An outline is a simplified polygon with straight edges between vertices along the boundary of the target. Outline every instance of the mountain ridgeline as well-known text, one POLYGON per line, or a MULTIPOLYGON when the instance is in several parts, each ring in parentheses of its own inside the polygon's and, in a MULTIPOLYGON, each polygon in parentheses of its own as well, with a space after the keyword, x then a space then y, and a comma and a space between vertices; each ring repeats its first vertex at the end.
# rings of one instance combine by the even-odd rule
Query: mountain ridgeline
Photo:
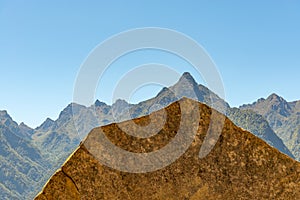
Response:
POLYGON ((1 199, 22 199, 24 196, 33 197, 37 189, 42 187, 39 185, 46 181, 48 177, 54 171, 48 171, 48 169, 53 167, 48 160, 44 158, 42 153, 37 146, 36 147, 30 138, 33 131, 23 123, 19 125, 10 117, 6 111, 0 111, 0 193, 1 199), (48 172, 48 176, 45 175, 48 172))
POLYGON ((238 109, 234 109, 234 111, 230 108, 229 104, 205 87, 197 84, 193 77, 188 73, 184 73, 176 84, 168 88, 163 88, 156 97, 136 104, 130 104, 123 100, 118 100, 111 106, 97 100, 94 105, 87 107, 73 103, 67 106, 67 108, 62 111, 59 117, 56 121, 51 122, 48 128, 44 130, 39 128, 34 132, 33 137, 37 145, 43 149, 47 150, 49 157, 56 158, 59 166, 77 146, 81 140, 85 137, 88 132, 94 128, 100 126, 115 122, 119 122, 147 115, 154 111, 165 107, 183 97, 187 97, 204 103, 219 111, 224 114, 228 113, 231 120, 239 125, 243 128, 255 134, 262 139, 267 139, 266 142, 288 155, 292 157, 293 156, 283 143, 281 139, 268 128, 261 130, 261 123, 268 124, 268 122, 261 117, 261 121, 257 122, 254 120, 258 117, 252 113, 244 112, 243 115, 246 115, 246 119, 241 124, 238 112, 243 112, 238 109))
POLYGON ((272 94, 266 99, 260 99, 252 104, 249 104, 241 106, 240 109, 245 110, 250 110, 255 112, 263 116, 269 123, 271 127, 275 132, 284 142, 293 154, 297 160, 300 160, 300 101, 288 102, 284 99, 276 94, 272 94))
MULTIPOLYGON (((133 200, 154 199, 190 199, 194 200, 241 199, 300 199, 300 164, 277 150, 250 133, 234 125, 229 119, 225 119, 224 126, 216 145, 206 157, 199 159, 199 150, 204 143, 210 124, 218 118, 222 118, 221 112, 212 117, 213 110, 207 106, 196 101, 185 98, 170 105, 163 110, 157 111, 157 113, 167 111, 167 120, 160 132, 156 135, 146 139, 130 137, 118 127, 132 127, 131 121, 125 121, 118 125, 113 124, 93 129, 71 156, 51 178, 36 198, 36 200, 63 199, 67 200, 100 199, 129 199, 133 200), (197 124, 196 133, 191 145, 184 154, 171 164, 158 170, 146 173, 131 173, 124 171, 120 171, 102 164, 92 152, 98 152, 105 148, 101 141, 103 136, 108 138, 115 145, 130 152, 143 153, 158 151, 172 140, 179 130, 179 125, 182 120, 182 116, 194 112, 194 105, 198 106, 200 112, 196 113, 199 117, 199 123, 194 123, 192 119, 184 121, 186 127, 193 127, 197 124), (186 112, 181 108, 182 103, 193 108, 186 112)), ((149 123, 150 116, 133 119, 136 124, 144 125, 149 123)), ((130 168, 137 167, 135 160, 128 160, 128 156, 119 159, 130 164, 130 168)), ((113 155, 109 154, 106 158, 110 160, 113 155)), ((158 160, 149 160, 149 164, 154 162, 158 160)), ((157 161, 159 162, 166 158, 162 157, 157 161)), ((184 143, 178 142, 178 147, 184 143)))
POLYGON ((168 88, 164 87, 155 97, 137 104, 131 104, 123 100, 117 100, 113 105, 108 105, 98 100, 92 105, 88 107, 74 103, 69 104, 60 114, 57 120, 53 120, 48 118, 38 128, 32 129, 23 123, 17 125, 5 111, 0 111, 0 132, 1 136, 0 157, 1 168, 0 183, 0 189, 1 199, 19 199, 24 197, 31 200, 37 192, 40 191, 42 186, 50 177, 64 162, 93 128, 113 123, 148 115, 153 112, 161 109, 185 97, 201 102, 217 110, 225 115, 237 125, 246 130, 252 133, 283 153, 293 158, 300 159, 299 143, 300 139, 299 129, 300 120, 299 116, 300 102, 286 102, 281 98, 276 100, 276 94, 266 100, 261 99, 256 103, 249 105, 245 105, 239 108, 232 108, 224 100, 204 86, 197 84, 193 77, 188 73, 184 73, 177 83, 168 88))

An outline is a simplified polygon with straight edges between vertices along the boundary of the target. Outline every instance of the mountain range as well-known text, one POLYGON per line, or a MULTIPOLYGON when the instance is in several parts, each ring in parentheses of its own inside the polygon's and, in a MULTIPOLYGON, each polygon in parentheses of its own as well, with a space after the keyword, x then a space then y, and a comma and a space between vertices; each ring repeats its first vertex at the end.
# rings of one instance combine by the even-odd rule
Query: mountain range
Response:
POLYGON ((240 127, 252 133, 283 153, 293 158, 300 159, 299 152, 299 114, 300 102, 287 102, 282 98, 274 94, 266 99, 261 99, 252 104, 242 106, 238 108, 231 108, 228 103, 204 86, 197 84, 193 77, 188 73, 184 73, 177 83, 170 87, 163 88, 155 97, 137 104, 131 104, 123 100, 117 100, 113 105, 108 105, 98 100, 92 105, 88 107, 74 103, 69 104, 60 114, 57 120, 48 119, 36 129, 31 129, 23 123, 19 125, 13 121, 6 111, 0 111, 0 132, 1 136, 0 157, 1 168, 0 185, 0 193, 4 195, 2 199, 19 199, 24 196, 28 199, 33 198, 36 193, 41 190, 42 186, 78 146, 80 143, 93 128, 113 123, 144 116, 163 108, 180 99, 186 97, 206 104, 224 114, 240 127), (24 170, 21 168, 27 165, 33 170, 24 170), (10 166, 14 166, 12 170, 8 170, 10 166))
POLYGON ((297 160, 300 160, 300 101, 287 102, 286 100, 276 94, 272 94, 266 99, 260 99, 252 104, 249 104, 240 106, 240 109, 245 110, 250 110, 255 112, 263 116, 269 123, 271 127, 282 140, 293 154, 297 160))
MULTIPOLYGON (((157 199, 193 199, 197 200, 238 199, 300 199, 300 164, 267 144, 257 137, 233 124, 229 119, 225 119, 224 127, 216 145, 210 153, 204 158, 199 159, 199 151, 205 141, 211 122, 223 117, 221 113, 212 117, 213 110, 205 105, 193 100, 184 98, 154 113, 153 116, 159 116, 161 112, 166 112, 167 119, 162 129, 154 136, 144 139, 129 136, 118 127, 132 127, 131 121, 126 121, 117 125, 113 124, 93 129, 70 157, 56 173, 52 176, 43 189, 35 199, 39 200, 60 199, 70 200, 95 199, 126 199, 130 200, 157 199), (105 153, 105 147, 101 141, 105 136, 115 145, 130 152, 143 153, 158 151, 170 142, 179 131, 179 123, 184 123, 186 131, 195 129, 196 133, 190 146, 184 154, 171 164, 163 168, 145 173, 132 173, 115 169, 102 164, 97 158, 96 152, 105 159, 111 160, 111 156, 119 156, 117 152, 113 155, 105 153), (194 118, 199 122, 194 124, 194 120, 182 120, 187 116, 195 116, 200 116, 194 118), (196 113, 197 108, 193 106, 198 106, 200 112, 196 113)), ((118 161, 127 163, 130 169, 140 166, 137 161, 121 155, 118 161)), ((149 124, 150 116, 134 119, 135 124, 149 124)), ((160 157, 153 159, 149 156, 148 164, 154 165, 158 162, 162 162, 166 157, 160 157)), ((184 142, 178 141, 178 148, 184 147, 184 142)), ((168 156, 173 156, 171 152, 168 156)))
POLYGON ((0 189, 1 199, 21 199, 25 196, 30 196, 34 195, 34 191, 39 188, 38 183, 42 183, 48 179, 44 175, 48 168, 52 168, 49 161, 43 158, 43 154, 30 138, 33 130, 22 123, 19 125, 8 115, 6 111, 0 111, 0 181, 0 189))

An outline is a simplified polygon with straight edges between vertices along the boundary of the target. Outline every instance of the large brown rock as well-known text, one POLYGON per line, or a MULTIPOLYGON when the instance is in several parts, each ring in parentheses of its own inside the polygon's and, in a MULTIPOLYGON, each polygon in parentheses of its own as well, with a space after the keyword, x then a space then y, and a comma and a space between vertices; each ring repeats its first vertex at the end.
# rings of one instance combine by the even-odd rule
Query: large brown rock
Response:
MULTIPOLYGON (((300 164, 288 157, 250 133, 236 126, 229 120, 219 113, 213 118, 225 119, 225 123, 220 136, 213 150, 204 158, 199 159, 199 152, 209 128, 212 113, 217 113, 205 105, 198 103, 199 109, 199 127, 196 135, 187 151, 178 159, 170 165, 154 172, 142 173, 130 173, 121 171, 102 165, 88 149, 92 147, 102 149, 97 139, 101 134, 105 133, 112 143, 128 151, 138 153, 144 153, 158 150, 168 144, 175 136, 181 123, 193 123, 187 120, 182 122, 182 112, 179 101, 166 107, 167 120, 162 130, 156 135, 143 139, 127 135, 115 124, 94 129, 73 154, 48 182, 35 200, 48 199, 63 199, 125 199, 191 199, 198 200, 232 199, 300 199, 300 164)), ((151 118, 147 116, 133 120, 139 125, 148 125, 151 118)), ((156 123, 164 111, 158 111, 151 119, 156 123)), ((195 106, 195 101, 184 99, 180 101, 195 106)), ((130 126, 130 121, 121 124, 130 126)))

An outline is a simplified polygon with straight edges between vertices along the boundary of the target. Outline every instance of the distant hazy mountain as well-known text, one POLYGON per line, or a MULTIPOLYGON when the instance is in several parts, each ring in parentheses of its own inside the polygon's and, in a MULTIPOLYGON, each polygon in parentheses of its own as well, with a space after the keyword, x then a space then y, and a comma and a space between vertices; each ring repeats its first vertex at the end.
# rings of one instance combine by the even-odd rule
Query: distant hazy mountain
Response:
MULTIPOLYGON (((211 120, 225 117, 218 113, 216 117, 211 119, 212 109, 201 103, 186 98, 170 105, 164 110, 167 114, 167 120, 160 132, 156 135, 146 139, 130 137, 114 124, 94 129, 64 164, 51 178, 35 200, 58 199, 74 200, 89 199, 93 200, 104 199, 128 200, 133 199, 145 200, 152 199, 162 199, 223 200, 243 199, 247 200, 258 199, 300 199, 300 164, 277 150, 252 134, 234 125, 230 120, 226 119, 220 138, 211 152, 205 158, 199 159, 199 150, 202 146, 211 120), (197 130, 195 137, 186 152, 170 165, 156 171, 145 173, 129 173, 125 171, 120 171, 104 165, 90 152, 91 148, 96 152, 103 152, 103 147, 100 141, 103 136, 108 137, 112 143, 121 148, 126 149, 131 152, 142 153, 152 152, 162 148, 170 142, 178 132, 179 124, 184 121, 184 126, 191 130, 195 125, 193 120, 182 120, 182 115, 191 116, 195 109, 197 105, 200 111, 199 126, 194 129, 197 130), (188 106, 190 110, 182 110, 180 106, 182 103, 188 106)), ((136 160, 132 159, 128 162, 127 157, 121 157, 119 162, 125 161, 129 168, 137 167, 136 160)), ((149 115, 133 120, 139 124, 146 124, 149 120, 149 115)), ((121 122, 121 126, 129 127, 133 126, 129 121, 121 122)), ((161 162, 161 159, 148 159, 149 163, 161 162)), ((100 153, 106 159, 111 159, 110 154, 100 153)), ((185 142, 178 142, 178 149, 185 142)), ((154 118, 155 124, 160 119, 154 118)))
MULTIPOLYGON (((0 197, 5 200, 15 199, 32 198, 34 195, 36 190, 47 180, 47 176, 43 176, 48 173, 48 168, 52 166, 44 159, 42 154, 34 144, 29 140, 33 130, 28 127, 23 123, 19 125, 13 121, 6 111, 0 111, 0 197)), ((53 171, 49 171, 51 174, 53 171)))
POLYGON ((266 118, 270 125, 278 136, 283 140, 286 145, 296 158, 298 160, 300 160, 300 101, 288 102, 284 99, 276 94, 272 94, 266 99, 260 99, 252 104, 249 104, 241 106, 240 109, 247 110, 251 110, 261 115, 266 118))

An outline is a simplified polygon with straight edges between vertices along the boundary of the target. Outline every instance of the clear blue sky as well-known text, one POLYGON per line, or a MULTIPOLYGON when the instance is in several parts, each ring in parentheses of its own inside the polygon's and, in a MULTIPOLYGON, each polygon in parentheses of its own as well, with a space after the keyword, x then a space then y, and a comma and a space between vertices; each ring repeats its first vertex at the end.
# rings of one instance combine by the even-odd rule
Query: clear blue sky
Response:
MULTIPOLYGON (((59 113, 72 99, 74 82, 80 66, 91 50, 98 44, 110 36, 129 29, 152 26, 173 29, 189 35, 205 48, 215 62, 221 74, 224 84, 226 95, 226 100, 233 106, 252 102, 258 98, 265 97, 274 92, 290 101, 300 99, 299 87, 300 79, 300 2, 295 0, 283 1, 276 0, 264 1, 164 1, 157 0, 147 1, 63 1, 19 1, 0 1, 0 83, 1 87, 0 110, 7 110, 17 122, 23 121, 33 127, 38 125, 48 117, 56 119, 59 113)), ((151 61, 151 57, 136 56, 132 62, 136 64, 151 61)), ((178 72, 189 71, 182 63, 168 60, 167 63, 177 65, 178 72)), ((138 93, 141 99, 154 95, 158 88, 152 94, 143 92, 138 93)), ((99 95, 99 99, 110 103, 109 96, 99 95)), ((155 61, 161 61, 164 56, 157 56, 155 61)))

